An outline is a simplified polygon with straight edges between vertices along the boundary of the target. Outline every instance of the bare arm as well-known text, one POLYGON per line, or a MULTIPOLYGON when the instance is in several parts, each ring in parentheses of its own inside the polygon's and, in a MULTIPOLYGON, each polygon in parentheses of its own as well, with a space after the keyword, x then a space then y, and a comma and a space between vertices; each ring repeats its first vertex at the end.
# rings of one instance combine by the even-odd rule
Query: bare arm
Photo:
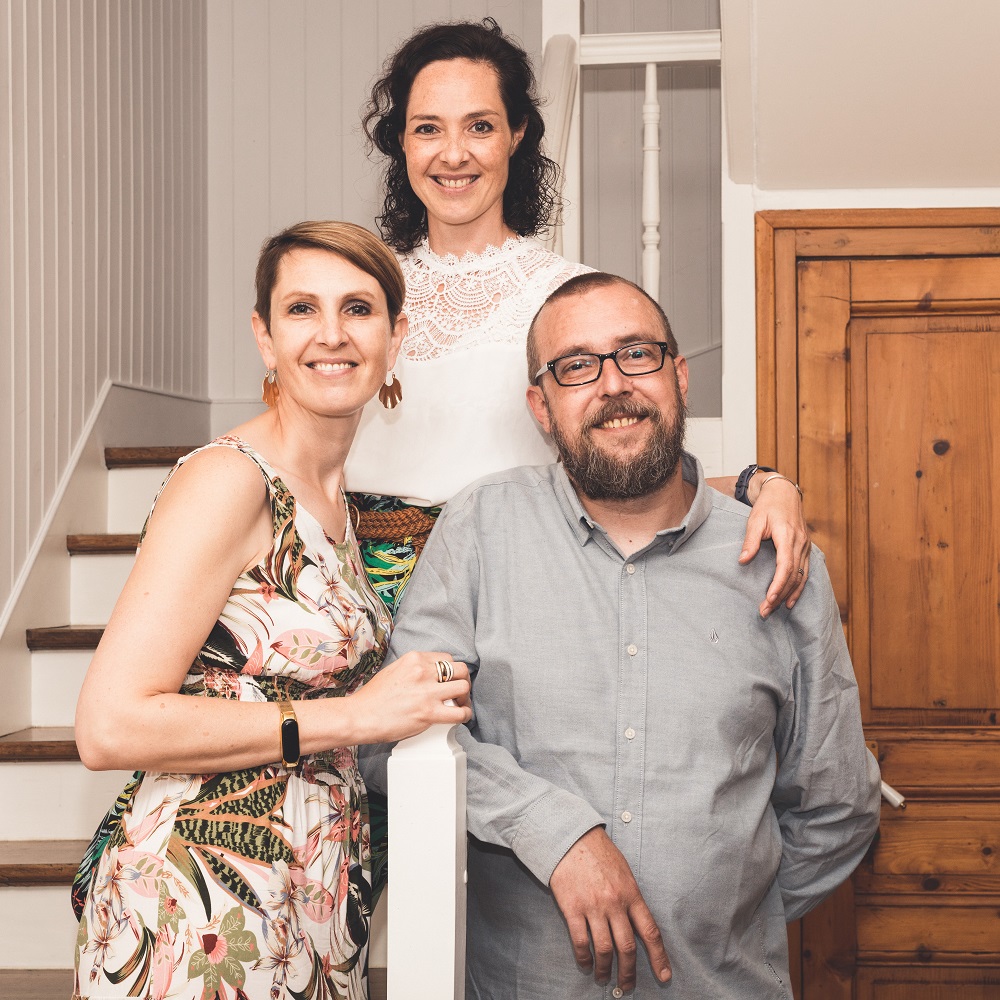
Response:
POLYGON ((671 968, 659 928, 643 898, 626 860, 601 827, 596 827, 585 834, 572 846, 553 871, 549 885, 567 923, 577 964, 586 972, 593 970, 597 983, 606 983, 611 978, 612 960, 617 954, 618 964, 617 984, 625 992, 632 990, 636 983, 637 935, 645 947, 652 970, 660 982, 665 982, 671 977, 671 968))
MULTIPOLYGON (((751 478, 747 493, 753 509, 748 522, 744 546, 739 560, 742 565, 755 558, 763 538, 771 538, 776 548, 776 571, 765 597, 758 609, 764 619, 783 603, 790 609, 800 597, 809 573, 810 541, 800 496, 792 483, 783 478, 774 478, 764 484, 772 474, 758 471, 751 478)), ((729 496, 735 496, 736 476, 707 479, 708 485, 729 496)))
MULTIPOLYGON (((230 770, 278 760, 278 715, 275 705, 178 694, 190 666, 222 610, 239 575, 258 560, 271 544, 271 516, 264 483, 257 468, 242 455, 227 449, 213 449, 192 458, 173 477, 161 495, 138 556, 85 679, 77 709, 76 734, 82 760, 90 768, 148 769, 184 773, 230 770)), ((433 653, 414 653, 348 697, 295 702, 302 754, 414 734, 433 722, 464 722, 472 714, 465 706, 469 683, 464 665, 456 665, 456 681, 437 684, 433 653), (442 704, 450 696, 461 704, 453 707, 442 704)))

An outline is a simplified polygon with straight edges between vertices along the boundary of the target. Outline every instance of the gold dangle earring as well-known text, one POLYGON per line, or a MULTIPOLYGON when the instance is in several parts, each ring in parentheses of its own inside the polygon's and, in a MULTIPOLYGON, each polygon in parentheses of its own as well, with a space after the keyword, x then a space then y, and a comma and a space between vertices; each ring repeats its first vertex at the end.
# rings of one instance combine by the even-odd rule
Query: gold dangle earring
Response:
POLYGON ((387 409, 392 409, 401 401, 402 395, 401 382, 395 374, 393 369, 388 371, 384 383, 380 388, 378 392, 378 397, 383 406, 387 409))
POLYGON ((268 368, 262 382, 262 401, 270 408, 275 408, 279 393, 279 387, 276 380, 277 370, 268 368))

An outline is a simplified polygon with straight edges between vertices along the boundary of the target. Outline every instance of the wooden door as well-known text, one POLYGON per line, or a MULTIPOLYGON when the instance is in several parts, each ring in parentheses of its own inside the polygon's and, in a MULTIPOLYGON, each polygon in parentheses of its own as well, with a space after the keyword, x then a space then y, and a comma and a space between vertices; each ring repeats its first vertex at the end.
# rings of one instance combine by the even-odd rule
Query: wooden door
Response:
POLYGON ((864 730, 887 782, 906 796, 905 811, 883 804, 880 838, 851 881, 794 929, 796 998, 809 1000, 1000 1000, 1000 499, 1000 211, 776 212, 758 216, 758 458, 799 478, 815 542, 825 551, 861 691, 864 730))

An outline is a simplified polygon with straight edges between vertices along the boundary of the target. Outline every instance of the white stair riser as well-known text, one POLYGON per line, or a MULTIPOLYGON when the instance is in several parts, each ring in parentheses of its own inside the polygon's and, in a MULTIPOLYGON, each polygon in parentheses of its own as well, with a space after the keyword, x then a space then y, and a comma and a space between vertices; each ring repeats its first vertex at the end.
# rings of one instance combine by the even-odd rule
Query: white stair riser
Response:
POLYGON ((110 533, 135 533, 141 530, 156 495, 169 470, 163 467, 111 469, 108 473, 108 505, 106 530, 110 533))
POLYGON ((90 772, 79 762, 0 762, 0 787, 3 791, 4 807, 0 812, 0 840, 89 839, 132 773, 118 771, 90 772))
POLYGON ((45 727, 74 726, 75 711, 80 689, 92 656, 92 650, 36 650, 31 653, 31 668, 32 726, 45 727))
POLYGON ((70 615, 72 624, 106 624, 134 562, 134 554, 84 554, 72 556, 70 563, 70 615))
POLYGON ((0 969, 64 969, 73 967, 74 951, 78 928, 71 906, 69 886, 0 887, 0 939, 3 943, 0 953, 0 969))

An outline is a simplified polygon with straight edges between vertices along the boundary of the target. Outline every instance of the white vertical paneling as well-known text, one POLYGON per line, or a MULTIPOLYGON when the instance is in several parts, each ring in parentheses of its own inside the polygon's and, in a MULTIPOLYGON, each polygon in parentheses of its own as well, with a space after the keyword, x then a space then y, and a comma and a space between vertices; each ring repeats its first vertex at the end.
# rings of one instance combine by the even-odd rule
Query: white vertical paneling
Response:
POLYGON ((328 0, 214 0, 207 6, 208 142, 208 297, 211 320, 208 375, 211 399, 235 407, 257 405, 262 369, 247 322, 253 299, 252 276, 260 243, 277 228, 302 218, 343 218, 372 228, 380 207, 379 188, 380 163, 367 159, 360 119, 371 85, 386 58, 416 27, 437 20, 477 19, 490 14, 536 57, 540 49, 541 6, 534 0, 381 0, 377 3, 333 3, 328 0))
MULTIPOLYGON (((14 371, 14 328, 13 262, 12 177, 14 148, 12 107, 13 93, 13 58, 0 60, 0 370, 14 371)), ((13 392, 5 392, 0 407, 0 474, 9 484, 14 484, 14 414, 16 402, 13 392)), ((15 512, 13 503, 7 503, 0 514, 0 591, 9 592, 13 582, 15 512)), ((0 6, 0 52, 12 53, 11 11, 9 4, 0 6)))
POLYGON ((27 561, 108 380, 196 397, 205 391, 206 320, 205 305, 206 18, 204 4, 175 0, 0 0, 0 393, 6 402, 0 406, 0 469, 10 494, 0 525, 0 627, 5 622, 27 561))

